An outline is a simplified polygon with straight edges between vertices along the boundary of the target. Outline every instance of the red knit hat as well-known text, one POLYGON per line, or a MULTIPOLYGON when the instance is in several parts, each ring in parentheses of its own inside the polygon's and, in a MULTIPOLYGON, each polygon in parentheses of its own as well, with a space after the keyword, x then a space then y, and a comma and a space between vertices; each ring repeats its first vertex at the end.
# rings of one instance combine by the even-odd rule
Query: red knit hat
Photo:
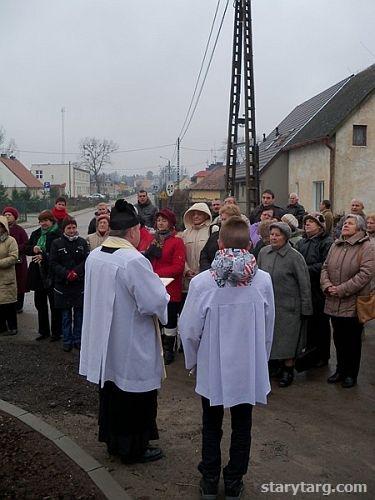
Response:
POLYGON ((9 213, 13 215, 16 221, 19 217, 19 213, 17 209, 13 207, 8 206, 3 209, 2 215, 6 215, 4 214, 9 213))
POLYGON ((161 216, 168 220, 169 223, 171 227, 175 227, 176 225, 176 217, 175 213, 171 210, 167 208, 164 208, 156 213, 155 218, 155 222, 158 216, 161 216))

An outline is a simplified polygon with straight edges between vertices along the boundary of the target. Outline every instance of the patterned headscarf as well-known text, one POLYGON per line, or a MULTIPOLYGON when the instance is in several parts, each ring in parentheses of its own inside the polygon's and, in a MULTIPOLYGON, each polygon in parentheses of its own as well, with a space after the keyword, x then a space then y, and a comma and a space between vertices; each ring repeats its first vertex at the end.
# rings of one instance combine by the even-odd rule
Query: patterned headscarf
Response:
POLYGON ((244 249, 233 249, 227 248, 222 250, 217 251, 213 262, 212 262, 210 271, 218 286, 221 287, 236 287, 249 286, 258 269, 254 255, 244 249))

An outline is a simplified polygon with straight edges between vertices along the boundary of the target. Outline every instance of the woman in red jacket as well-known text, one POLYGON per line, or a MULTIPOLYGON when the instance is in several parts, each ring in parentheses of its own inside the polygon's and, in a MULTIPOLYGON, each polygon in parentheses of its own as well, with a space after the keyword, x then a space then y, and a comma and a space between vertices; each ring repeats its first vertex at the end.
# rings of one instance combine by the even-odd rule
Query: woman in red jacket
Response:
POLYGON ((170 296, 170 301, 168 305, 168 322, 163 329, 163 344, 165 364, 170 364, 174 359, 174 353, 176 341, 177 329, 177 321, 182 295, 182 285, 185 262, 185 248, 182 239, 176 237, 175 227, 176 223, 176 215, 170 210, 166 208, 159 211, 156 215, 155 220, 155 225, 156 231, 152 242, 146 254, 150 260, 155 273, 164 278, 175 278, 166 288, 170 296))

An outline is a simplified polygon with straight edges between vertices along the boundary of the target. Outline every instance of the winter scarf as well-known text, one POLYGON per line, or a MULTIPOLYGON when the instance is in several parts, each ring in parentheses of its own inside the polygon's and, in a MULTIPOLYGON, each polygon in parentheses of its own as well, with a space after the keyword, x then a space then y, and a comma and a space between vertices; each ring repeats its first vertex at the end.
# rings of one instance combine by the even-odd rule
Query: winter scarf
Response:
POLYGON ((77 240, 79 236, 77 232, 74 236, 71 237, 67 235, 64 232, 64 237, 69 241, 71 242, 77 240))
POLYGON ((236 287, 249 286, 258 269, 255 257, 246 250, 244 249, 233 249, 227 248, 222 250, 217 251, 213 263, 212 261, 210 272, 219 287, 236 287))
POLYGON ((146 257, 150 259, 153 258, 161 258, 162 254, 162 250, 165 242, 167 239, 175 234, 174 230, 168 229, 169 230, 161 231, 156 231, 154 240, 152 242, 147 252, 146 253, 146 257))
POLYGON ((37 242, 37 246, 44 252, 46 251, 46 244, 47 234, 52 233, 58 232, 60 230, 59 229, 56 223, 54 225, 46 229, 41 229, 41 234, 37 242))
POLYGON ((51 211, 53 215, 58 222, 61 222, 69 215, 65 208, 62 210, 57 210, 55 206, 51 211))

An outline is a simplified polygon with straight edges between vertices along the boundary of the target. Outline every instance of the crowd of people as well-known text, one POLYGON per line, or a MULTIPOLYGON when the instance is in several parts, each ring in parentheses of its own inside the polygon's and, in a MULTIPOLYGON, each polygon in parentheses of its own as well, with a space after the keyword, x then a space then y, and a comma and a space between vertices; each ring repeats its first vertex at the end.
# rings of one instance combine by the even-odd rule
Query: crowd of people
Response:
POLYGON ((87 239, 79 236, 75 219, 67 213, 65 198, 58 198, 53 209, 39 213, 39 228, 28 237, 17 221, 18 211, 7 206, 0 217, 0 330, 2 335, 17 335, 17 313, 22 312, 25 291, 33 290, 38 319, 38 340, 62 341, 64 351, 81 350, 80 373, 100 386, 99 439, 107 444, 109 453, 120 456, 124 462, 148 462, 162 458, 162 450, 149 446, 149 441, 157 438, 157 393, 164 375, 164 366, 173 362, 179 348, 184 351, 186 368, 196 373, 196 391, 202 398, 203 424, 202 459, 200 463, 202 498, 216 498, 221 467, 220 445, 223 408, 231 408, 232 428, 230 460, 223 472, 227 498, 239 498, 243 488, 242 476, 247 472, 250 451, 252 405, 265 402, 270 389, 270 377, 275 377, 281 389, 293 384, 295 371, 327 366, 330 358, 332 331, 337 361, 336 369, 326 382, 348 388, 356 386, 360 366, 363 324, 358 317, 357 297, 374 295, 375 255, 375 214, 365 215, 363 202, 353 199, 348 213, 335 224, 329 200, 323 200, 319 212, 306 212, 296 193, 291 193, 286 208, 277 206, 273 191, 266 189, 262 194, 262 202, 249 215, 242 214, 234 197, 193 204, 184 214, 182 231, 177 226, 176 215, 170 208, 156 209, 145 190, 138 193, 138 203, 134 206, 120 199, 110 211, 106 203, 100 203, 89 226, 87 239), (26 255, 32 258, 27 268, 26 255))

